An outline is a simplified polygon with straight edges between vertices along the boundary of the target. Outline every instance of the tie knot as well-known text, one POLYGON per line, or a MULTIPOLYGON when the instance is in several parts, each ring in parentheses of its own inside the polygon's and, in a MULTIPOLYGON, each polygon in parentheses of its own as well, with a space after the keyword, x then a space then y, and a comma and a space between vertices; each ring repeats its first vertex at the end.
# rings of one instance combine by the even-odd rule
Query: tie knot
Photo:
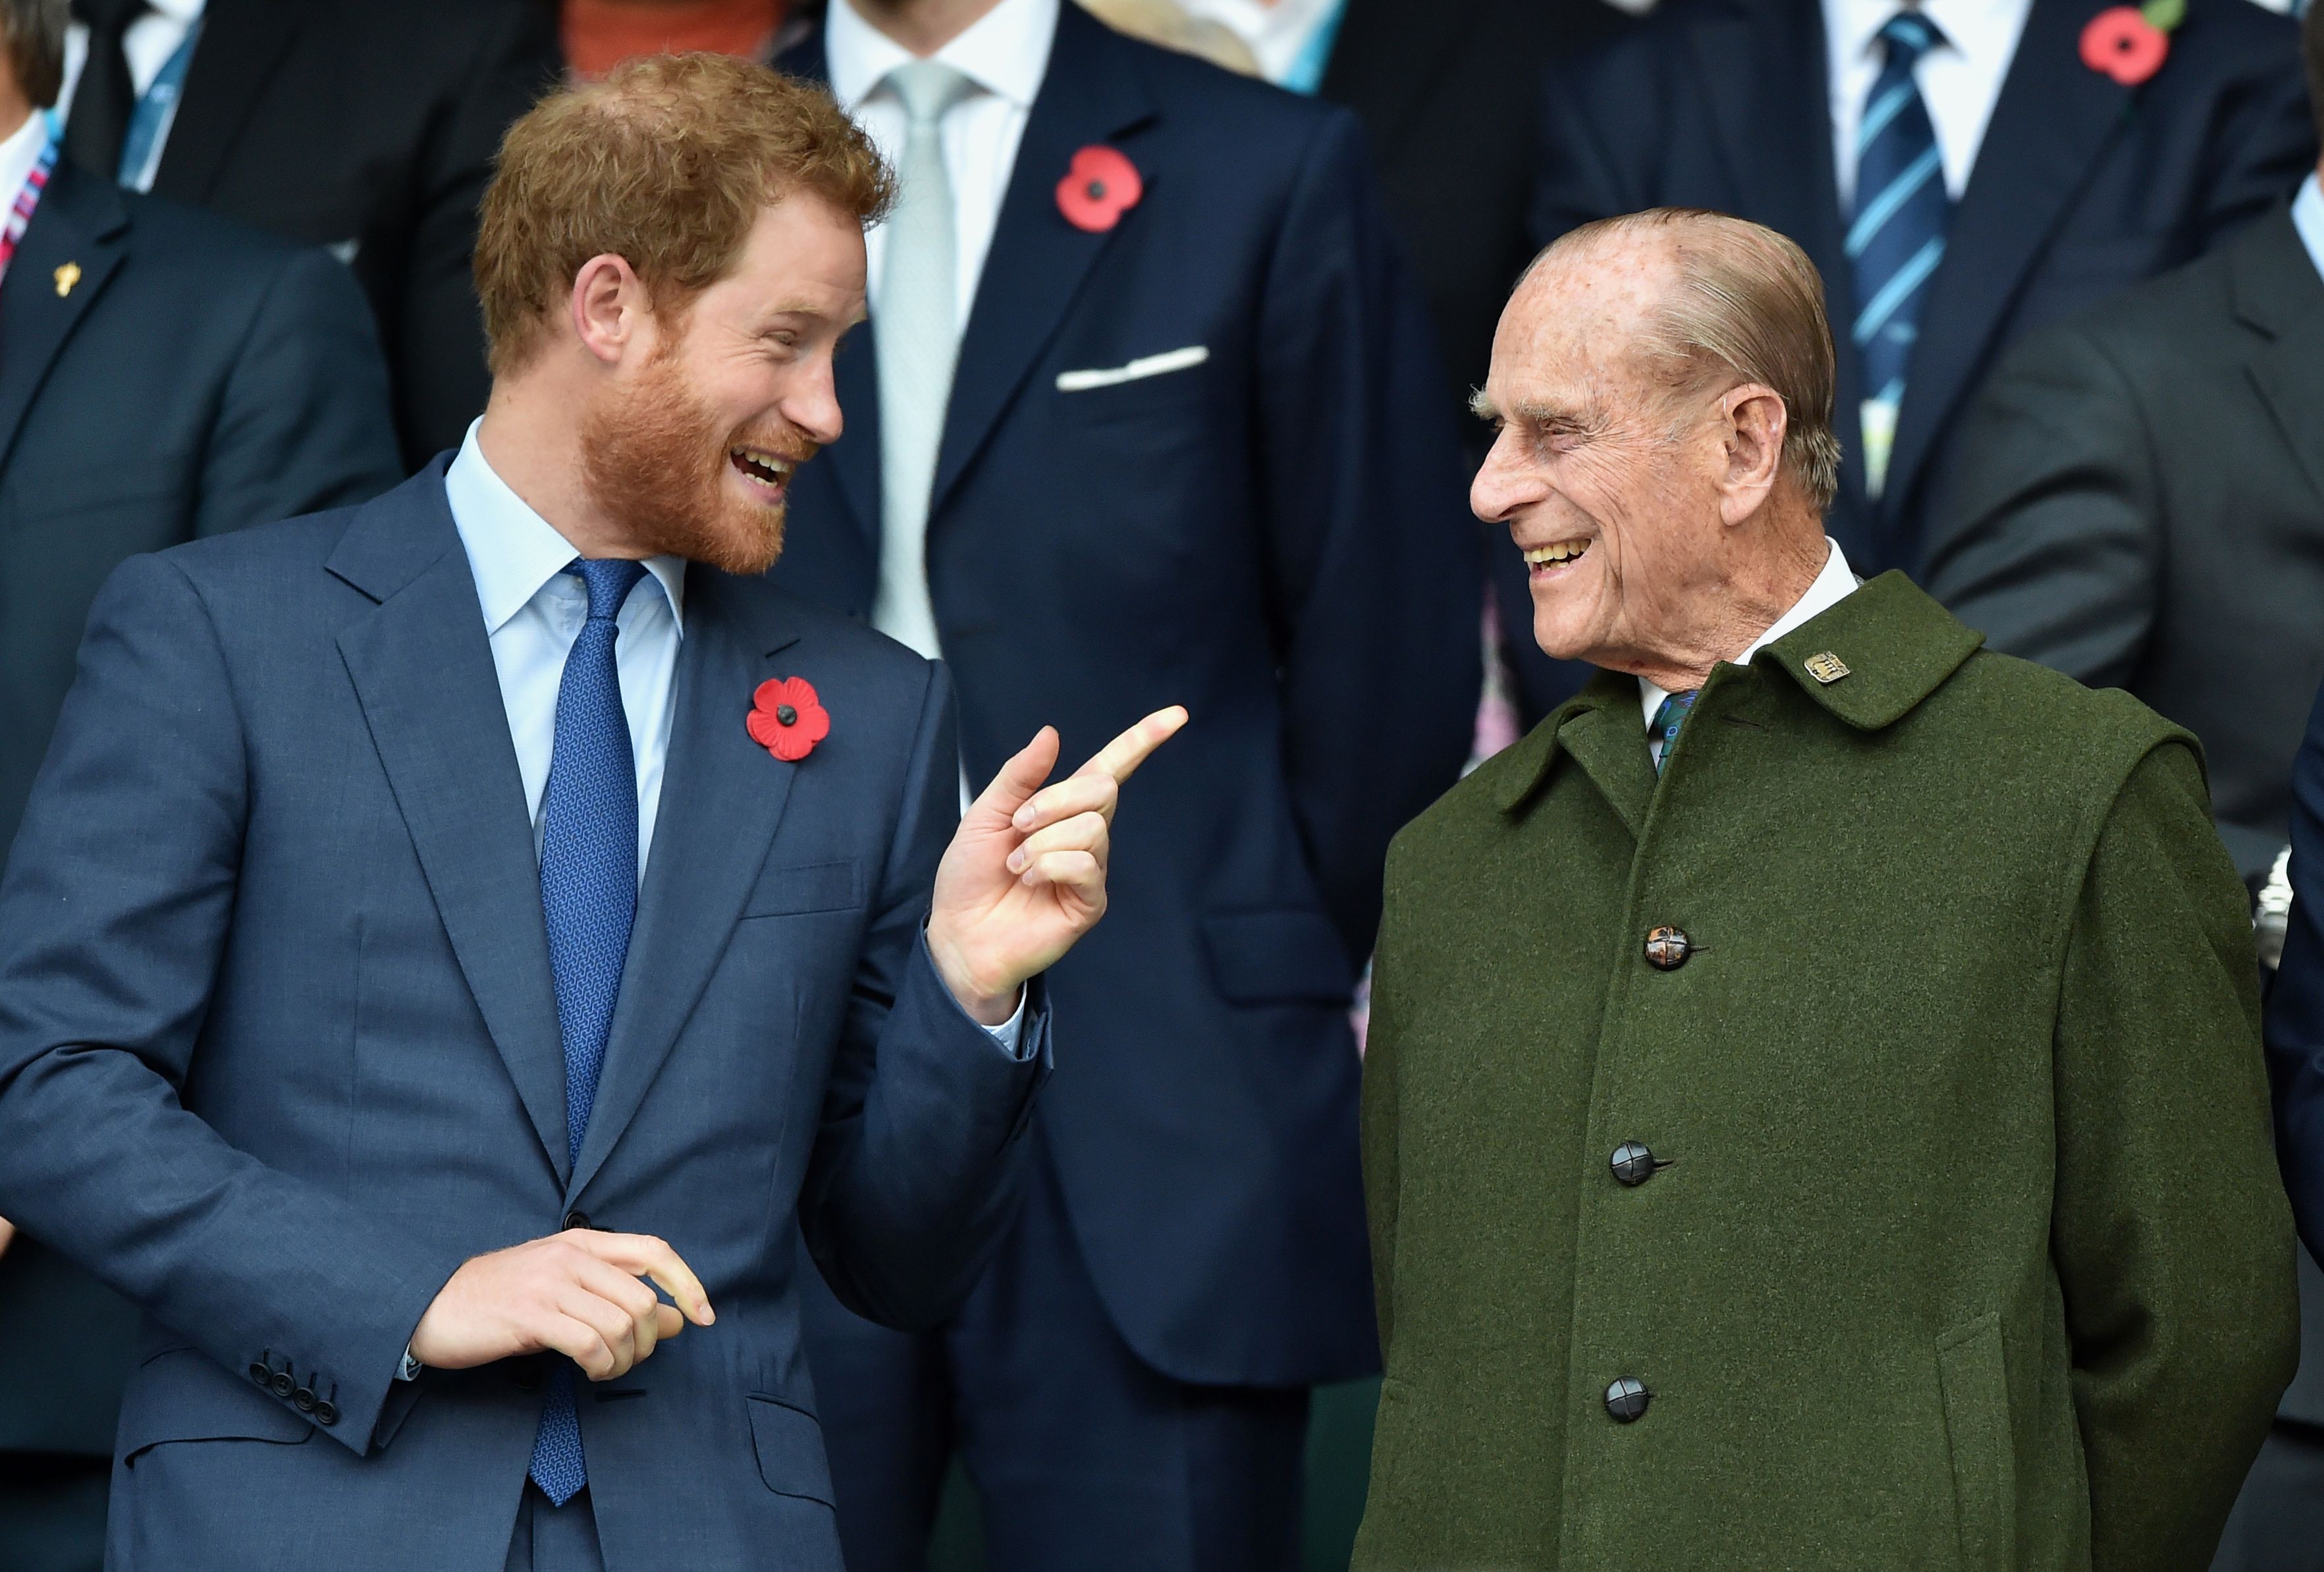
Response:
POLYGON ((88 26, 93 33, 119 35, 152 8, 146 0, 72 0, 70 9, 73 18, 88 26))
POLYGON ((914 125, 931 125, 971 91, 975 84, 957 69, 938 60, 929 59, 913 60, 890 72, 888 78, 914 125))
POLYGON ((1878 35, 1887 46, 1887 61, 1892 66, 1911 67, 1930 49, 1945 41, 1945 36, 1940 29, 1916 9, 1906 9, 1891 17, 1881 28, 1878 35))
POLYGON ((642 563, 627 559, 592 559, 577 558, 564 570, 579 578, 586 586, 588 597, 588 617, 592 620, 610 620, 615 617, 631 592, 647 572, 642 563))

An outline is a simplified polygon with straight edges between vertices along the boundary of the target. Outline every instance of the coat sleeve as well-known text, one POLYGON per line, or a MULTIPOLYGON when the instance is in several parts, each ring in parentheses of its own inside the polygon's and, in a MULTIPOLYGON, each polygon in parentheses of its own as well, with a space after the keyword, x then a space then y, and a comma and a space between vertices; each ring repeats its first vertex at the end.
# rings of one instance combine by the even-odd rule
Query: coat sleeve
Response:
POLYGON ((1441 396, 1441 365, 1423 307, 1389 237, 1357 121, 1336 111, 1316 138, 1296 180, 1265 286, 1259 337, 1261 483, 1269 547, 1270 612, 1280 671, 1286 781, 1314 879, 1349 953, 1351 980, 1376 937, 1381 867, 1393 833, 1456 781, 1470 747, 1481 679, 1482 569, 1454 425, 1441 396))
POLYGON ((809 1252, 836 1297, 853 1311, 881 1324, 911 1331, 931 1327, 955 1310, 976 1281, 1020 1200, 1024 1136, 1036 1095, 1050 1068, 1049 1015, 1042 980, 1030 983, 1015 1058, 955 1003, 936 972, 924 936, 934 875, 957 821, 958 753, 950 689, 941 668, 933 665, 890 855, 882 870, 799 1204, 801 1229, 809 1252))
POLYGON ((235 352, 203 459, 195 523, 197 535, 207 535, 371 500, 402 479, 386 369, 371 312, 350 273, 325 252, 309 249, 289 256, 263 296, 235 352))
POLYGON ((196 1063, 239 883, 250 794, 232 678, 208 609, 180 568, 167 555, 132 558, 113 574, 93 610, 78 670, 0 886, 0 1212, 97 1275, 233 1373, 271 1355, 341 1414, 324 1432, 360 1454, 372 1448, 408 1338, 460 1260, 401 1234, 378 1214, 241 1151, 180 1101, 196 1063))
POLYGON ((2290 876, 2294 894, 2281 964, 2266 1005, 2265 1039, 2273 1097, 2278 1159, 2301 1237, 2312 1255, 2324 1253, 2324 695, 2320 695, 2293 766, 2290 876))
POLYGON ((1365 1041, 1360 1109, 1360 1144, 1377 1318, 1384 1365, 1392 1343, 1396 1253, 1400 1178, 1398 1053, 1403 1031, 1402 957, 1397 919, 1399 855, 1392 847, 1387 876, 1386 904, 1379 950, 1375 958, 1370 1012, 1365 1041))
POLYGON ((2206 1566, 2299 1357, 2294 1236, 2269 1142, 2267 1093, 2258 1046, 2257 975, 2244 892, 2211 828, 2200 763, 2190 743, 2163 742, 2135 768, 2109 811, 2070 909, 2054 1044, 2058 1151, 2052 1235, 2071 1349, 2072 1387, 2089 1485, 2093 1566, 2112 1572, 2171 1572, 2206 1566))
POLYGON ((2011 352, 1975 403, 1958 446, 1961 464, 1950 494, 1952 518, 1930 532, 1934 542, 1923 578, 1931 593, 1999 652, 2038 661, 2094 687, 2127 687, 2137 669, 2154 624, 2163 563, 2163 524, 2153 439, 2132 389, 2101 346, 2070 327, 2035 335, 2011 352))

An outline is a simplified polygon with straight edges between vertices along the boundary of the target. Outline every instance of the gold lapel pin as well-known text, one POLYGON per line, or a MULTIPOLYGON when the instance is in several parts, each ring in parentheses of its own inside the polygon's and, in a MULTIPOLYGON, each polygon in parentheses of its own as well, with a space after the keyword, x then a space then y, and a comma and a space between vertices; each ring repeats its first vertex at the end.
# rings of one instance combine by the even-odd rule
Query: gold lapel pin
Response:
POLYGON ((1821 684, 1828 686, 1838 681, 1850 674, 1850 669, 1831 651, 1819 652, 1806 659, 1803 663, 1805 671, 1821 684))
POLYGON ((67 298, 84 275, 78 263, 69 261, 55 269, 53 275, 56 291, 59 298, 67 298))

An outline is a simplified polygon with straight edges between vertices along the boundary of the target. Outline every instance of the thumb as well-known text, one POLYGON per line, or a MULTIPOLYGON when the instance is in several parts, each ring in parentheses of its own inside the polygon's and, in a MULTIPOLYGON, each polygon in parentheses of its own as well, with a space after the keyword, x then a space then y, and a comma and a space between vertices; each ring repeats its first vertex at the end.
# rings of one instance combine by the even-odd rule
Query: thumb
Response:
POLYGON ((999 773, 972 805, 968 818, 987 829, 1008 827, 1018 810, 1046 781, 1059 758, 1060 735, 1053 726, 1044 726, 1027 745, 1004 763, 999 773))

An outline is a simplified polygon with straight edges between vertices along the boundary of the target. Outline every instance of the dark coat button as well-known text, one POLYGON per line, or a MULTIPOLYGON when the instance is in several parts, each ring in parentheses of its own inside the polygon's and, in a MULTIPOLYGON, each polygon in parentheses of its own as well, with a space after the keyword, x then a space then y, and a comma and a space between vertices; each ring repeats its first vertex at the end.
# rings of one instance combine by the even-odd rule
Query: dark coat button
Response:
POLYGON ((1673 971, 1684 965, 1693 948, 1692 942, 1683 931, 1674 927, 1660 926, 1651 930, 1645 940, 1645 955, 1649 964, 1661 970, 1673 971))
POLYGON ((271 1386, 272 1372, 264 1362, 253 1362, 248 1367, 248 1373, 254 1382, 263 1387, 271 1386))
POLYGON ((1611 1152, 1610 1162, 1613 1175, 1623 1186, 1635 1188, 1646 1182, 1656 1170, 1657 1165, 1651 1149, 1640 1142, 1626 1142, 1611 1152))
POLYGON ((507 1362, 506 1373, 512 1383, 521 1390, 529 1392, 540 1389, 545 1381, 544 1355, 531 1355, 514 1357, 507 1362))
POLYGON ((334 1403, 327 1400, 321 1400, 317 1401, 313 1410, 313 1416, 319 1424, 328 1427, 335 1424, 339 1416, 339 1411, 334 1403))
POLYGON ((591 1228, 593 1225, 586 1214, 577 1209, 567 1211, 563 1220, 563 1228, 567 1230, 586 1230, 591 1228))
POLYGON ((295 1382, 288 1368, 272 1373, 270 1378, 270 1388, 278 1398, 289 1398, 295 1389, 295 1382))
POLYGON ((300 1387, 293 1393, 291 1399, 294 1405, 303 1412, 314 1412, 318 1400, 310 1388, 300 1387))
POLYGON ((1606 1389, 1605 1402, 1609 1413, 1617 1422, 1626 1424, 1634 1422, 1644 1415, 1650 1401, 1650 1394, 1646 1387, 1636 1379, 1625 1376, 1616 1380, 1606 1389))

